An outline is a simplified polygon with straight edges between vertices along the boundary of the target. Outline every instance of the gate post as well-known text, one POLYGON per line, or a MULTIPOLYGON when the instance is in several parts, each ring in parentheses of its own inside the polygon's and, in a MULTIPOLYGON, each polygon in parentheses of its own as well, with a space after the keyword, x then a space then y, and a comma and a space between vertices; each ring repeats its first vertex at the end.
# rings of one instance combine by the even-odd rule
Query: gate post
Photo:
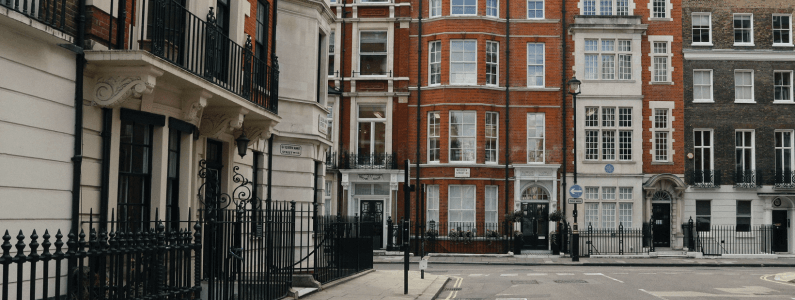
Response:
POLYGON ((387 224, 387 250, 389 251, 393 251, 394 244, 393 243, 394 234, 392 230, 392 226, 393 222, 390 215, 389 217, 388 215, 387 224))
POLYGON ((593 230, 592 224, 589 222, 588 229, 588 235, 586 244, 588 249, 588 252, 589 258, 592 254, 592 244, 593 242, 591 238, 592 238, 593 230))
POLYGON ((619 225, 618 229, 619 237, 619 255, 623 255, 624 253, 624 244, 623 237, 624 239, 623 232, 623 223, 620 222, 619 225))
POLYGON ((654 221, 653 217, 651 217, 649 223, 649 246, 650 252, 655 252, 654 239, 654 221))
MULTIPOLYGON (((158 219, 156 224, 155 247, 155 262, 157 270, 156 269, 157 274, 155 286, 153 292, 154 295, 158 295, 163 292, 166 278, 165 277, 166 269, 165 262, 163 258, 163 254, 165 249, 167 248, 167 244, 165 243, 164 234, 165 227, 162 222, 158 219)), ((156 215, 160 215, 157 212, 156 215)))
MULTIPOLYGON (((290 208, 291 214, 290 221, 290 247, 287 248, 290 253, 290 258, 289 262, 290 266, 288 271, 290 275, 287 283, 289 287, 292 287, 294 269, 295 267, 294 261, 295 257, 295 251, 293 250, 295 246, 295 228, 296 212, 295 207, 296 203, 294 200, 290 202, 290 208)), ((315 216, 317 211, 317 203, 315 203, 314 206, 315 212, 315 216)))

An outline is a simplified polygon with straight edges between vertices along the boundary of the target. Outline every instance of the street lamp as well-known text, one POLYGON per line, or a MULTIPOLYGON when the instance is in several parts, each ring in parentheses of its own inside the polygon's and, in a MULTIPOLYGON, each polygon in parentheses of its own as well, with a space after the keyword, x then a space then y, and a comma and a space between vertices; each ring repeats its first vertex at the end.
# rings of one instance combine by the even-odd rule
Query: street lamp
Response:
MULTIPOLYGON (((574 162, 574 185, 578 184, 577 183, 577 132, 576 125, 577 119, 576 114, 577 110, 576 103, 577 95, 581 93, 580 87, 581 83, 575 76, 567 83, 568 87, 568 91, 573 97, 573 108, 574 130, 574 151, 575 155, 574 162)), ((577 220, 578 211, 577 208, 577 204, 575 201, 573 212, 573 219, 574 219, 572 235, 572 244, 571 255, 572 261, 579 261, 579 236, 577 220)))

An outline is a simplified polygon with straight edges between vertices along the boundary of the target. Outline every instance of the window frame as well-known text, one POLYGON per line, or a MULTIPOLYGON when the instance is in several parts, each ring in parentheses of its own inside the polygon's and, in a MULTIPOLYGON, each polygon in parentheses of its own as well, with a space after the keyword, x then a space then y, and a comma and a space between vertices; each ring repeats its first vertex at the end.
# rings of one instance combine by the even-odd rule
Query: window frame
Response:
MULTIPOLYGON (((694 171, 710 171, 714 170, 714 160, 715 162, 714 153, 714 130, 710 128, 694 128, 693 131, 694 159, 693 161, 694 171), (705 169, 704 165, 705 160, 703 155, 708 149, 709 155, 709 168, 705 169), (709 146, 704 141, 704 132, 709 132, 709 146), (700 170, 697 164, 697 158, 700 154, 702 163, 700 170), (701 138, 701 146, 697 145, 696 138, 700 132, 701 138)), ((708 182, 712 182, 711 180, 708 182)))
POLYGON ((356 108, 356 146, 356 154, 361 155, 365 155, 365 154, 359 152, 360 146, 359 131, 362 123, 370 123, 371 127, 370 138, 370 153, 366 153, 366 155, 373 155, 378 154, 376 151, 376 138, 375 123, 383 123, 385 128, 384 143, 384 152, 387 152, 386 145, 390 132, 386 128, 388 124, 387 107, 386 103, 375 102, 371 103, 367 102, 357 103, 356 108), (384 118, 365 118, 359 117, 361 106, 379 106, 384 108, 384 118))
POLYGON ((427 139, 427 163, 440 163, 441 145, 441 111, 432 111, 427 114, 428 118, 427 122, 428 126, 427 139), (434 148, 432 142, 435 137, 436 144, 436 148, 434 148), (432 126, 436 126, 435 135, 433 135, 434 131, 432 130, 432 126), (438 151, 435 155, 435 160, 433 159, 434 157, 433 151, 438 151))
POLYGON ((713 69, 693 69, 693 103, 714 103, 714 90, 713 69), (696 84, 695 80, 697 72, 708 72, 709 76, 709 99, 696 99, 695 94, 695 87, 698 86, 702 88, 707 85, 703 84, 696 84))
POLYGON ((712 28, 711 17, 711 12, 691 12, 691 46, 713 46, 712 28), (708 27, 704 29, 705 28, 700 28, 697 30, 707 30, 708 32, 709 41, 705 42, 702 41, 696 42, 692 39, 696 36, 693 34, 696 29, 693 20, 693 16, 706 16, 708 23, 708 27))
POLYGON ((736 209, 735 213, 736 217, 735 225, 736 232, 750 232, 753 220, 752 215, 753 217, 753 206, 751 200, 736 200, 736 209), (741 204, 748 204, 748 213, 744 213, 741 215, 739 211, 741 204), (746 224, 742 224, 742 228, 740 222, 741 218, 749 220, 746 228, 746 224))
MULTIPOLYGON (((478 53, 477 40, 475 39, 450 39, 449 58, 449 81, 448 79, 450 85, 477 85, 477 73, 478 66, 477 51, 478 53), (474 78, 473 82, 454 82, 453 69, 454 64, 460 64, 465 65, 470 64, 474 64, 474 78), (467 53, 466 49, 466 43, 471 43, 475 45, 474 53, 473 58, 474 56, 474 61, 468 61, 464 60, 460 61, 453 61, 453 42, 463 42, 464 48, 462 58, 467 53)), ((467 72, 463 72, 459 74, 470 74, 467 72)))
POLYGON ((499 189, 497 185, 486 185, 484 189, 484 223, 487 229, 495 230, 498 228, 499 220, 499 189), (489 204, 489 200, 490 192, 493 197, 493 210, 490 210, 489 204), (493 214, 495 222, 488 222, 488 218, 489 214, 493 214), (493 224, 490 227, 489 224, 493 224))
MULTIPOLYGON (((545 80, 546 72, 545 68, 546 62, 546 54, 545 43, 539 43, 531 42, 526 45, 527 54, 526 57, 527 69, 526 78, 528 87, 537 88, 541 88, 545 87, 545 80), (531 85, 530 73, 529 71, 531 67, 539 67, 540 66, 541 70, 541 85, 531 85), (535 63, 531 65, 530 50, 532 44, 534 48, 540 45, 541 53, 541 58, 542 60, 541 64, 535 63)), ((535 50, 533 56, 537 58, 538 54, 535 50)))
POLYGON ((632 39, 616 39, 600 38, 590 39, 583 40, 583 56, 584 62, 583 71, 585 80, 614 81, 632 81, 634 76, 632 71, 633 55, 632 49, 634 47, 632 39), (605 78, 605 73, 603 70, 606 56, 612 56, 612 71, 613 78, 605 78), (592 74, 588 72, 587 56, 596 56, 595 65, 592 74), (625 58, 628 58, 630 67, 626 73, 623 69, 621 65, 625 58), (612 51, 604 50, 604 42, 612 42, 612 51), (596 41, 595 50, 589 50, 587 43, 589 41, 596 41), (623 51, 622 42, 628 42, 628 48, 623 51))
MULTIPOLYGON (((541 112, 533 112, 527 113, 526 122, 526 130, 527 142, 526 146, 527 158, 527 164, 543 164, 547 161, 545 159, 546 153, 545 149, 546 145, 545 141, 546 135, 545 131, 546 129, 546 118, 545 113, 541 112), (535 116, 533 120, 537 120, 538 116, 541 116, 543 119, 542 133, 540 137, 536 136, 530 137, 529 132, 530 127, 529 120, 531 115, 535 116), (530 161, 530 147, 529 145, 531 140, 541 140, 541 149, 540 151, 541 161, 530 161)), ((538 150, 535 150, 536 154, 538 154, 538 150)), ((533 126, 537 129, 538 126, 533 126)))
POLYGON ((754 46, 754 25, 753 21, 754 19, 752 13, 733 13, 733 17, 732 20, 734 40, 733 46, 754 46), (735 27, 737 22, 737 17, 750 17, 749 23, 751 28, 741 28, 735 27), (746 42, 738 42, 736 41, 738 30, 743 31, 748 31, 750 41, 746 42))
POLYGON ((777 29, 773 27, 773 23, 771 23, 772 36, 771 36, 773 44, 771 45, 774 47, 793 47, 792 24, 792 14, 772 14, 772 15, 771 22, 775 22, 772 19, 778 17, 787 17, 789 21, 789 27, 782 29, 777 29), (789 39, 789 42, 783 43, 775 43, 775 35, 776 31, 787 31, 789 39))
POLYGON ((653 151, 652 162, 670 162, 672 157, 671 148, 671 128, 672 122, 671 117, 672 109, 657 107, 652 109, 652 123, 653 137, 652 135, 653 145, 652 149, 653 151), (664 149, 658 149, 659 145, 658 134, 663 133, 665 134, 665 142, 664 149), (658 154, 658 151, 664 151, 664 159, 660 159, 658 158, 663 155, 658 154), (661 122, 663 127, 659 127, 661 124, 657 117, 663 117, 666 119, 661 122), (664 114, 658 114, 664 111, 664 114))
POLYGON ((584 120, 583 132, 585 137, 585 152, 583 156, 583 161, 589 161, 596 162, 600 161, 617 162, 633 161, 633 153, 632 145, 634 137, 634 129, 632 125, 632 115, 633 107, 625 106, 584 106, 583 112, 586 117, 584 120), (588 131, 596 131, 596 149, 588 148, 588 131), (612 148, 605 148, 605 136, 604 132, 612 132, 612 148), (628 143, 630 147, 628 149, 622 147, 622 133, 628 133, 629 141, 623 143, 628 143), (587 119, 587 113, 589 109, 595 109, 598 116, 594 119, 587 119), (611 120, 605 120, 605 110, 612 110, 612 116, 611 120), (612 159, 605 158, 605 149, 612 149, 612 159), (596 159, 589 159, 588 149, 595 150, 596 159), (623 113, 625 109, 629 109, 629 120, 621 120, 621 116, 628 115, 623 113), (589 121, 596 126, 588 125, 589 121), (625 155, 629 156, 625 159, 621 157, 625 155), (605 125, 610 122, 610 126, 605 125))
POLYGON ((486 0, 486 11, 485 16, 487 17, 494 18, 498 18, 499 16, 499 0, 486 0), (493 1, 495 5, 494 7, 489 7, 489 3, 492 1, 493 1), (488 12, 491 10, 494 10, 494 15, 492 15, 488 12))
MULTIPOLYGON (((545 11, 545 0, 527 0, 526 4, 527 9, 526 18, 529 19, 538 20, 545 19, 546 16, 545 11), (540 11, 541 11, 541 17, 530 17, 530 10, 531 12, 530 6, 530 2, 541 2, 542 7, 540 11)), ((537 9, 532 10, 537 12, 537 9)))
POLYGON ((449 111, 448 116, 448 161, 451 163, 476 163, 477 159, 477 111, 469 110, 458 110, 456 111, 449 111), (461 113, 465 114, 469 113, 474 114, 474 123, 470 124, 463 122, 464 116, 462 114, 462 121, 461 125, 473 125, 475 129, 475 132, 473 136, 469 136, 461 135, 453 136, 452 132, 453 126, 452 118, 454 113, 461 113), (452 160, 453 153, 452 142, 453 138, 470 138, 474 139, 473 146, 473 151, 472 160, 464 160, 464 150, 468 148, 460 148, 461 152, 460 154, 461 160, 452 160))
POLYGON ((628 16, 633 14, 633 12, 630 5, 631 1, 625 0, 583 0, 583 4, 580 10, 580 15, 588 15, 611 16, 628 16), (610 8, 610 14, 604 14, 602 7, 603 2, 609 2, 611 7, 610 8), (623 3, 626 2, 626 14, 619 14, 619 3, 623 3), (591 11, 587 11, 589 3, 593 3, 593 13, 588 13, 591 11))
POLYGON ((671 71, 670 46, 670 42, 664 41, 655 40, 651 41, 652 45, 652 50, 650 53, 652 60, 651 64, 652 66, 652 72, 651 76, 652 82, 657 83, 664 83, 671 82, 671 77, 670 75, 671 71), (664 69, 659 69, 658 59, 664 59, 664 69), (657 52, 657 49, 660 49, 659 45, 664 45, 664 52, 657 52), (664 76, 664 80, 660 80, 659 76, 664 76), (663 75, 657 75, 661 73, 663 75))
POLYGON ((428 47, 428 86, 436 86, 441 85, 441 52, 442 54, 441 40, 437 40, 435 41, 430 41, 428 47), (433 68, 435 64, 438 68, 438 73, 434 73, 433 68), (437 76, 438 80, 437 82, 434 82, 434 76, 437 76), (436 51, 433 50, 435 46, 436 51))
POLYGON ((733 168, 735 172, 739 172, 737 164, 738 159, 737 154, 737 150, 742 150, 742 154, 743 160, 742 164, 743 166, 743 171, 752 171, 756 170, 755 161, 755 129, 736 129, 735 132, 734 151, 735 155, 734 161, 735 163, 733 168), (744 134, 742 134, 743 138, 743 142, 742 145, 737 146, 737 134, 740 133, 750 133, 750 146, 746 146, 744 142, 746 138, 744 134), (750 150, 750 168, 745 168, 746 162, 746 154, 745 150, 750 150))
POLYGON ((706 228, 703 226, 696 226, 696 230, 702 232, 706 232, 710 231, 712 222, 711 218, 712 214, 711 200, 695 200, 695 207, 696 225, 700 223, 699 219, 706 219, 708 223, 707 224, 706 228), (706 203, 709 210, 705 215, 703 210, 699 215, 699 203, 706 203))
POLYGON ((459 0, 461 1, 462 1, 462 5, 458 5, 462 7, 462 13, 460 14, 453 13, 456 6, 453 2, 458 0, 451 0, 450 3, 450 16, 476 16, 478 13, 478 0, 474 0, 475 2, 474 9, 475 7, 475 12, 471 14, 464 13, 466 12, 466 7, 471 6, 469 5, 465 5, 465 0, 459 0))
POLYGON ((486 58, 485 62, 486 66, 486 86, 499 86, 499 42, 495 41, 486 41, 486 58), (493 83, 489 83, 492 74, 495 79, 493 83), (490 73, 490 66, 494 66, 494 73, 490 73), (489 61, 492 54, 496 61, 489 61), (489 51, 492 49, 492 45, 496 46, 495 51, 489 51))
POLYGON ((431 221, 435 221, 438 227, 440 221, 439 198, 439 185, 426 185, 426 221, 429 226, 431 221), (433 219, 432 211, 436 211, 436 219, 433 219), (435 193, 433 192, 435 188, 435 193), (435 198, 435 202, 433 201, 435 198), (435 204, 435 206, 432 205, 435 204))
MULTIPOLYGON (((132 217, 132 223, 143 222, 149 222, 152 202, 153 161, 154 145, 154 130, 156 125, 145 123, 140 123, 130 120, 121 120, 121 130, 125 130, 124 127, 125 123, 129 123, 132 127, 132 133, 130 137, 130 142, 125 142, 120 135, 120 149, 118 154, 119 160, 119 166, 117 170, 118 183, 117 194, 117 208, 120 218, 129 222, 131 218, 128 214, 130 207, 139 207, 142 219, 137 217, 132 217), (124 178, 129 178, 132 177, 139 177, 141 181, 143 190, 141 194, 140 203, 130 202, 128 196, 122 197, 122 194, 129 195, 129 184, 125 185, 124 178), (144 148, 141 152, 143 158, 139 161, 145 165, 142 166, 135 166, 131 165, 136 161, 132 157, 135 153, 132 148, 144 148), (126 172, 122 165, 125 161, 122 157, 125 146, 129 146, 131 153, 128 153, 129 157, 130 170, 126 172), (144 143, 136 143, 136 126, 143 126, 144 139, 144 143), (124 186, 128 187, 126 190, 124 186)), ((131 228, 135 228, 135 224, 131 224, 131 228)), ((146 228, 141 224, 139 228, 146 228)))
POLYGON ((793 95, 793 75, 795 75, 792 70, 774 70, 773 73, 774 84, 773 82, 774 90, 774 103, 791 103, 795 102, 793 95), (787 85, 777 85, 776 79, 776 75, 780 73, 782 74, 787 73, 789 74, 789 81, 787 85), (785 90, 787 90, 789 97, 789 99, 776 99, 777 95, 776 90, 779 87, 789 87, 785 90))
POLYGON ((452 229, 457 227, 455 226, 451 226, 451 222, 457 222, 464 223, 469 222, 474 225, 477 219, 477 185, 454 185, 450 184, 452 185, 448 185, 448 194, 447 217, 448 228, 452 229), (472 210, 472 221, 451 221, 450 215, 452 211, 469 211, 469 209, 464 209, 464 201, 469 199, 464 199, 464 188, 472 188, 472 210), (461 209, 453 209, 452 200, 452 188, 461 188, 461 209))
POLYGON ((671 19, 670 13, 669 13, 671 5, 669 0, 651 0, 649 3, 649 7, 650 15, 649 19, 652 20, 667 20, 671 19), (658 2, 662 2, 663 7, 662 5, 663 10, 662 12, 663 16, 656 16, 657 12, 655 10, 655 6, 658 2))
POLYGON ((358 38, 358 69, 359 67, 358 77, 388 77, 389 73, 388 69, 390 69, 389 60, 389 55, 390 37, 389 30, 385 29, 368 29, 366 30, 360 30, 358 38), (379 52, 365 52, 372 56, 379 55, 383 55, 385 62, 384 74, 368 74, 366 75, 362 74, 362 56, 366 54, 362 50, 362 34, 372 32, 383 32, 385 35, 384 46, 385 44, 385 50, 383 53, 379 52))
POLYGON ((734 71, 735 99, 735 103, 755 103, 755 95, 754 91, 755 79, 755 71, 752 69, 735 69, 734 71), (750 73, 750 85, 738 86, 737 81, 737 73, 750 73), (738 98, 738 94, 737 91, 738 87, 744 87, 742 88, 750 87, 750 93, 751 99, 742 99, 738 98))
POLYGON ((795 130, 789 129, 778 129, 774 131, 774 153, 775 157, 774 161, 776 175, 781 174, 784 184, 792 183, 792 171, 795 170, 795 130), (785 158, 785 151, 789 149, 789 166, 784 166, 785 158), (785 145, 784 133, 789 133, 790 139, 788 145, 785 145), (782 134, 780 147, 778 143, 778 135, 782 134))
POLYGON ((484 158, 484 162, 488 164, 497 164, 499 161, 499 112, 491 111, 485 112, 484 129, 485 141, 484 154, 486 154, 484 158), (494 126, 495 136, 490 136, 489 131, 489 126, 494 126), (493 151, 494 155, 493 156, 494 160, 490 162, 488 155, 489 151, 493 151), (493 139, 494 141, 494 149, 489 149, 489 142, 493 139), (493 121, 493 124, 489 124, 489 119, 490 115, 493 121))
POLYGON ((429 3, 429 18, 434 18, 441 17, 442 15, 442 0, 430 0, 429 3))

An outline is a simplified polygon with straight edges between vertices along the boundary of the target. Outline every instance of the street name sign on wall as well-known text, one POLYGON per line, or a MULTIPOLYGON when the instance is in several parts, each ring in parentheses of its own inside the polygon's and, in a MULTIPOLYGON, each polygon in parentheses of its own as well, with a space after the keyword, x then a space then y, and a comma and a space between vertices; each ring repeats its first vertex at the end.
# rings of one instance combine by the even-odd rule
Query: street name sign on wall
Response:
POLYGON ((569 190, 570 196, 573 198, 579 198, 582 196, 583 192, 583 188, 581 186, 574 184, 569 190))
POLYGON ((322 115, 319 115, 318 118, 318 131, 323 134, 328 134, 328 123, 327 118, 322 115))
POLYGON ((453 177, 458 177, 469 178, 470 176, 470 168, 455 168, 455 176, 453 177))
POLYGON ((292 156, 300 156, 301 154, 301 146, 299 145, 287 144, 284 144, 280 145, 280 153, 281 155, 292 156))

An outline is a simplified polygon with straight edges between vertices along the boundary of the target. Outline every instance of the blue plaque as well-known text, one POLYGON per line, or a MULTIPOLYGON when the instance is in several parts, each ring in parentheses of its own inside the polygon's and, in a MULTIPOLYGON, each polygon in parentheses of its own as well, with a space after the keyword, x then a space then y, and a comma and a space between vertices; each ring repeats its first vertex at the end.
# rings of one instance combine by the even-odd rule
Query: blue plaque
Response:
POLYGON ((614 166, 611 164, 607 164, 605 167, 605 171, 608 173, 613 173, 614 170, 614 166))

